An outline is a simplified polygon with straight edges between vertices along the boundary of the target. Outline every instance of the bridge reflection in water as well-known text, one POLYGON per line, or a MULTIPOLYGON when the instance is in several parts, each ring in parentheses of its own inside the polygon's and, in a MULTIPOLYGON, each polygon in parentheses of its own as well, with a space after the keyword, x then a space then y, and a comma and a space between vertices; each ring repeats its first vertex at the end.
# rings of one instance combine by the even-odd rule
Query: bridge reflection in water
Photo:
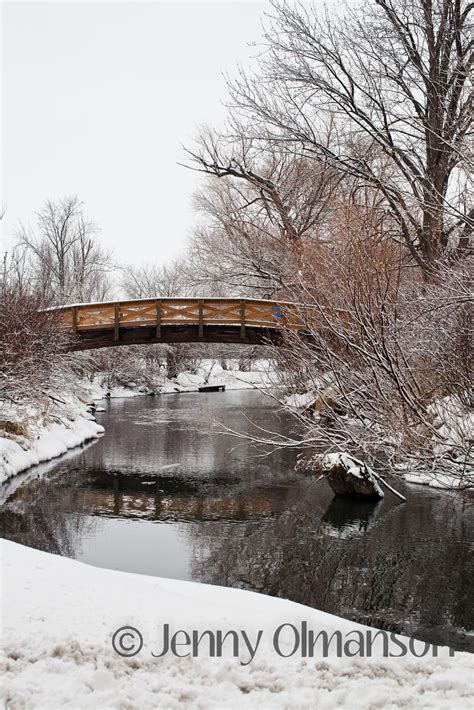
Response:
POLYGON ((261 520, 277 515, 286 507, 287 489, 283 487, 277 488, 256 485, 242 493, 230 493, 226 495, 205 494, 189 481, 188 490, 183 490, 183 485, 177 486, 175 480, 168 478, 145 478, 138 476, 116 474, 112 475, 101 472, 93 473, 89 471, 86 483, 68 491, 73 510, 82 510, 90 515, 161 521, 193 521, 197 522, 218 521, 244 521, 261 520))

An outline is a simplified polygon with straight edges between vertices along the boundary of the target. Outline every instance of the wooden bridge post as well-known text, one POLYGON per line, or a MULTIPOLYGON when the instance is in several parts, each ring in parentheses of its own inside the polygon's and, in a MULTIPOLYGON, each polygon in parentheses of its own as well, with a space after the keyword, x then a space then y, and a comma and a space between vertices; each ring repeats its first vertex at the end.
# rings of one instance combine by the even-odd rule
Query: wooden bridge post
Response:
POLYGON ((78 309, 75 305, 72 309, 72 326, 73 336, 77 338, 78 330, 78 309))
POLYGON ((156 302, 156 338, 161 338, 161 323, 162 303, 162 299, 157 299, 156 302))
POLYGON ((117 342, 119 341, 120 333, 119 329, 120 323, 120 305, 121 304, 118 303, 114 304, 114 341, 117 342))
POLYGON ((199 299, 198 302, 198 336, 199 338, 203 338, 204 334, 204 312, 203 306, 204 304, 203 299, 199 299))
POLYGON ((246 335, 245 324, 245 310, 246 302, 243 298, 240 301, 240 336, 241 340, 245 340, 246 335))

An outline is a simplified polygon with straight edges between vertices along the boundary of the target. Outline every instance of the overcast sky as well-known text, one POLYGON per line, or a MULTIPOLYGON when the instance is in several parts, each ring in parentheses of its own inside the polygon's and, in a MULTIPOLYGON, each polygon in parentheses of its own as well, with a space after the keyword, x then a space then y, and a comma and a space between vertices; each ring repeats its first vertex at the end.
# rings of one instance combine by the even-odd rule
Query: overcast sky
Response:
POLYGON ((225 110, 220 103, 227 95, 222 73, 234 70, 237 62, 247 63, 257 50, 247 45, 261 36, 261 18, 267 2, 183 2, 176 0, 169 2, 2 2, 2 203, 5 210, 1 250, 6 248, 19 221, 34 224, 34 214, 46 199, 76 194, 85 201, 88 215, 101 226, 101 238, 121 262, 165 261, 183 251, 186 239, 193 227, 192 194, 201 177, 175 164, 183 158, 181 144, 190 144, 199 124, 222 122, 225 110))

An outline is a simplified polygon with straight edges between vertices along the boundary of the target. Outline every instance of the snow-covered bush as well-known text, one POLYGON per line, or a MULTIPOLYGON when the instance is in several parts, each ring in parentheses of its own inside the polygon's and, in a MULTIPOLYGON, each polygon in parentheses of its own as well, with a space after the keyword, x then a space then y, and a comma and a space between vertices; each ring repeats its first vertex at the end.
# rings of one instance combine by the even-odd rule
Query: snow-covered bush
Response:
POLYGON ((43 300, 34 293, 25 293, 18 289, 3 287, 0 296, 0 399, 15 402, 28 399, 30 401, 43 397, 49 388, 59 388, 64 377, 72 365, 74 358, 66 353, 68 336, 58 325, 56 317, 49 312, 42 309, 43 300))
POLYGON ((465 262, 440 265, 430 278, 404 263, 396 244, 385 239, 363 211, 342 209, 330 244, 322 242, 307 249, 301 258, 300 284, 292 290, 298 317, 305 325, 306 333, 299 334, 289 329, 286 334, 286 346, 279 355, 285 383, 292 393, 312 391, 314 400, 297 414, 307 430, 307 446, 325 451, 346 451, 385 468, 397 468, 408 463, 411 469, 455 474, 462 486, 473 484, 474 404, 470 382, 470 301, 468 267, 465 262))

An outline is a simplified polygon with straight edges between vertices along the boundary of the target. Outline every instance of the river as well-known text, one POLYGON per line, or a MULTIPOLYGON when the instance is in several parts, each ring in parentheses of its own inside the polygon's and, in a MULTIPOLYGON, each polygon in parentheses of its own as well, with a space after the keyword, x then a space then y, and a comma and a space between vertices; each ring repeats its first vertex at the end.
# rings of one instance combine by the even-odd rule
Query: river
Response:
POLYGON ((474 564, 473 545, 474 513, 472 505, 449 493, 396 482, 408 499, 405 505, 389 494, 379 505, 335 498, 324 480, 293 471, 297 453, 287 450, 262 452, 246 441, 240 441, 214 432, 214 421, 240 431, 256 431, 255 426, 288 433, 292 424, 266 395, 255 391, 229 391, 222 393, 171 395, 107 401, 106 411, 96 416, 106 429, 105 437, 56 461, 30 470, 3 487, 0 517, 3 536, 26 545, 106 568, 249 589, 303 603, 359 622, 463 650, 474 650, 474 564))

